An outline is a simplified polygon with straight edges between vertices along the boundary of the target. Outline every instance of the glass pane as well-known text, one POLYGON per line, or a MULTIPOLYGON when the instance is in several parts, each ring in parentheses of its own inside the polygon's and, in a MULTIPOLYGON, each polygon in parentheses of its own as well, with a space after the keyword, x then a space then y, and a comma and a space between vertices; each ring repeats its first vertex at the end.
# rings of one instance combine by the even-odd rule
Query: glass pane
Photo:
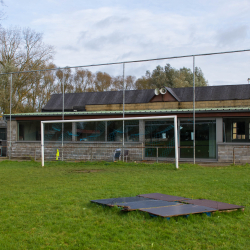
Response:
POLYGON ((125 141, 139 141, 139 121, 125 121, 125 141))
MULTIPOLYGON (((216 122, 213 120, 205 120, 203 121, 196 121, 195 128, 195 145, 196 143, 195 151, 196 149, 195 154, 197 158, 212 158, 212 159, 216 158, 216 122)), ((181 145, 180 153, 180 157, 183 158, 193 158, 193 136, 192 138, 193 130, 193 122, 191 121, 181 121, 180 126, 180 147, 181 145)))
MULTIPOLYGON (((107 124, 107 140, 110 141, 118 141, 122 142, 123 136, 123 122, 121 121, 108 121, 107 124)), ((125 133, 124 135, 124 139, 126 142, 131 141, 139 141, 139 121, 137 120, 133 121, 125 121, 124 128, 125 133)))
POLYGON ((237 125, 237 134, 243 135, 244 133, 245 135, 245 122, 238 122, 237 125))
POLYGON ((41 140, 41 136, 40 121, 24 121, 22 122, 18 122, 18 141, 37 141, 41 140))
POLYGON ((6 137, 7 133, 7 129, 5 128, 0 128, 0 140, 6 140, 7 136, 6 137))
POLYGON ((158 152, 158 157, 174 157, 175 153, 174 147, 175 143, 174 138, 174 123, 171 121, 146 121, 145 124, 145 146, 147 147, 145 150, 145 156, 148 157, 156 157, 157 151, 156 147, 159 147, 158 152), (146 146, 153 146, 153 148, 149 148, 146 146))
POLYGON ((51 124, 45 124, 44 139, 46 141, 62 141, 62 127, 63 129, 63 140, 66 141, 72 141, 72 123, 64 123, 64 129, 63 126, 61 123, 53 123, 51 124))
POLYGON ((193 142, 192 138, 193 128, 193 122, 191 121, 181 121, 180 126, 180 148, 181 146, 180 153, 180 157, 183 158, 192 158, 193 156, 193 142))
POLYGON ((224 118, 223 121, 225 125, 225 142, 249 142, 250 140, 250 118, 246 118, 242 117, 243 118, 224 118))
POLYGON ((77 141, 105 141, 105 122, 103 121, 101 122, 78 122, 76 126, 77 126, 76 131, 77 141))

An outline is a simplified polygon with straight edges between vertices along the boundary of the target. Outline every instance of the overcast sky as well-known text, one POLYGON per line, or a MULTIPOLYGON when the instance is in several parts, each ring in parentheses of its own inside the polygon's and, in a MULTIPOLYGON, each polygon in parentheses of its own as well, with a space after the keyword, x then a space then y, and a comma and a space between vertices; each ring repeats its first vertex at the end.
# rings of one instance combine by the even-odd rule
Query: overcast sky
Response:
MULTIPOLYGON (((214 52, 250 49, 250 0, 244 0, 157 0, 35 0, 4 0, 5 19, 1 22, 3 27, 29 27, 44 34, 44 42, 54 46, 56 51, 54 62, 57 66, 74 66, 164 57, 176 56, 214 52)), ((233 54, 201 57, 195 59, 196 66, 201 68, 210 85, 241 84, 247 84, 247 80, 250 76, 250 52, 233 54)), ((187 58, 144 63, 137 63, 126 65, 126 74, 138 76, 144 75, 146 70, 152 70, 158 65, 164 66, 167 62, 176 68, 184 67, 192 68, 193 58, 187 58)), ((106 71, 113 75, 122 75, 122 65, 117 66, 91 68, 92 71, 106 71)))

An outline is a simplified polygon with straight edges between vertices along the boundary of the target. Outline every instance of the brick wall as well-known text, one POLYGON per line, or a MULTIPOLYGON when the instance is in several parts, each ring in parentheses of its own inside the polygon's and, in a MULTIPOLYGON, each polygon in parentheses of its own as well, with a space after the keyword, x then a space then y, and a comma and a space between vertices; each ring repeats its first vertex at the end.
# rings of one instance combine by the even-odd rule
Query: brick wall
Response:
MULTIPOLYGON (((156 102, 154 103, 150 103, 130 104, 126 104, 125 106, 125 110, 149 110, 170 109, 192 109, 193 107, 193 102, 156 102)), ((248 100, 237 100, 215 101, 197 101, 195 104, 196 108, 217 108, 238 107, 249 107, 250 105, 250 99, 248 100)), ((86 111, 119 111, 123 110, 123 105, 121 104, 111 104, 109 105, 86 105, 86 111)))
MULTIPOLYGON (((104 160, 106 161, 113 160, 113 156, 116 149, 122 148, 122 142, 97 142, 99 143, 91 142, 64 142, 63 149, 61 142, 45 142, 45 160, 55 160, 56 156, 57 149, 59 149, 60 154, 59 159, 70 160, 104 160)), ((41 160, 41 141, 34 142, 24 141, 17 141, 17 121, 11 121, 11 151, 9 147, 10 145, 8 142, 8 147, 7 156, 12 159, 16 158, 21 159, 30 159, 41 160)), ((125 149, 129 150, 128 160, 135 161, 144 160, 144 144, 141 142, 125 142, 124 150, 125 149)), ((9 142, 10 136, 9 132, 7 138, 9 142)), ((8 122, 8 130, 10 127, 10 122, 8 122)))
MULTIPOLYGON (((97 160, 112 161, 115 150, 118 148, 122 149, 122 143, 91 143, 87 142, 78 143, 80 142, 64 143, 63 148, 61 143, 54 142, 56 143, 45 143, 45 147, 44 151, 45 156, 45 160, 55 160, 56 156, 57 148, 59 151, 59 160, 85 160, 83 161, 92 160, 97 160)), ((26 159, 30 159, 41 160, 41 142, 24 142, 16 141, 11 143, 11 158, 26 159)), ((124 149, 129 150, 128 160, 133 161, 143 160, 144 150, 142 147, 142 143, 125 143, 124 149)))
POLYGON ((234 150, 235 159, 235 163, 250 163, 250 143, 219 143, 218 146, 218 161, 220 162, 224 162, 233 163, 233 152, 234 150))

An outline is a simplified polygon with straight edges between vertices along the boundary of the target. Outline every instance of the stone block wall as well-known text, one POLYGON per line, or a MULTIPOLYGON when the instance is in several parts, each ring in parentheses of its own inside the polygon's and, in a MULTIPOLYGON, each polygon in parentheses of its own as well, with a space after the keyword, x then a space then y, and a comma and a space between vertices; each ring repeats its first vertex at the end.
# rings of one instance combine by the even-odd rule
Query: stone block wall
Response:
POLYGON ((218 143, 218 161, 221 162, 233 163, 234 161, 234 156, 235 158, 235 164, 240 163, 250 163, 250 143, 218 143))
MULTIPOLYGON (((122 142, 81 142, 73 141, 71 142, 64 142, 63 148, 61 142, 45 142, 45 146, 44 150, 45 160, 55 160, 56 156, 57 148, 59 151, 59 160, 85 160, 83 161, 92 160, 101 160, 108 161, 113 160, 114 151, 119 148, 122 149, 122 142)), ((41 160, 41 141, 18 141, 17 126, 17 122, 12 119, 11 126, 11 143, 9 143, 10 139, 10 133, 7 134, 8 146, 7 156, 14 160, 16 158, 21 159, 28 159, 41 160)), ((125 142, 124 149, 129 150, 129 154, 127 160, 133 161, 137 161, 144 160, 144 151, 145 153, 144 143, 140 142, 125 142)), ((8 122, 8 131, 10 131, 10 122, 8 122)), ((140 126, 143 126, 143 121, 140 121, 140 126)), ((143 141, 144 137, 139 140, 143 141)), ((155 160, 155 156, 154 158, 151 160, 155 160)))
MULTIPOLYGON (((112 161, 114 153, 117 148, 122 149, 122 143, 89 143, 83 142, 84 143, 75 142, 70 142, 65 143, 63 147, 61 143, 56 142, 54 143, 45 143, 44 153, 45 157, 45 161, 52 160, 56 160, 56 156, 57 148, 59 151, 59 160, 68 160, 75 161, 73 160, 93 161, 97 160, 98 161, 102 160, 105 161, 112 161)), ((11 143, 11 150, 8 151, 11 152, 11 158, 41 160, 41 142, 24 142, 16 141, 11 143)), ((142 143, 125 143, 124 149, 129 150, 128 160, 133 161, 143 160, 144 152, 145 148, 142 148, 142 143)))

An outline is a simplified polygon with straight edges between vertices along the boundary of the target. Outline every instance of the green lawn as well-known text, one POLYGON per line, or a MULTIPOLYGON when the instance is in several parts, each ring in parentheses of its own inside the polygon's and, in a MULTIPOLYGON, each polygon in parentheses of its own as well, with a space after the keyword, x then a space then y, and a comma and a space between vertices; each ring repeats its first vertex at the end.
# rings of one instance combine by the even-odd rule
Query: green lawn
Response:
POLYGON ((44 169, 38 162, 21 162, 1 161, 0 166, 0 181, 1 185, 0 194, 1 203, 0 218, 1 223, 0 232, 0 249, 158 249, 249 249, 250 243, 250 180, 250 166, 206 167, 195 165, 181 164, 177 171, 172 164, 167 164, 104 163, 46 163, 44 169), (228 213, 215 213, 210 217, 204 215, 192 215, 187 218, 177 217, 168 220, 161 218, 153 218, 145 213, 135 212, 123 213, 117 208, 103 207, 89 202, 93 199, 134 196, 140 194, 154 192, 194 198, 203 198, 245 206, 245 211, 236 211, 228 213))

